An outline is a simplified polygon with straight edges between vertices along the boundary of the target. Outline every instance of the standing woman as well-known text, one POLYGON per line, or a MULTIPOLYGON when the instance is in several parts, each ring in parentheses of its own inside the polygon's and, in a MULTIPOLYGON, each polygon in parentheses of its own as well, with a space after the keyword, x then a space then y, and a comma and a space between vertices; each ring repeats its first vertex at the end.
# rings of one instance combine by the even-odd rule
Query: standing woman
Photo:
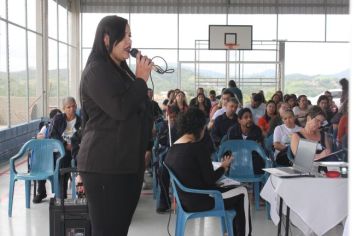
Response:
POLYGON ((153 123, 153 117, 150 102, 147 96, 147 87, 146 83, 153 65, 150 59, 138 52, 136 59, 136 75, 130 70, 126 62, 129 57, 132 43, 130 27, 126 19, 116 16, 106 16, 100 22, 97 28, 92 50, 81 78, 80 92, 83 117, 83 135, 80 150, 78 156, 78 168, 82 173, 83 182, 87 197, 92 227, 92 235, 99 236, 122 236, 127 234, 140 194, 143 181, 144 169, 144 157, 148 144, 153 123))

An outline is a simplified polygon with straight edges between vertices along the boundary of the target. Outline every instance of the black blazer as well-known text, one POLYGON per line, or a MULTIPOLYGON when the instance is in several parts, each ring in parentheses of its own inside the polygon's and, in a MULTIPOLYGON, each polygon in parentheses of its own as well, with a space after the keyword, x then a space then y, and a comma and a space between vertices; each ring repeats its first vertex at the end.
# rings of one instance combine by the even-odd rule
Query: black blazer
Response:
POLYGON ((149 141, 153 124, 153 119, 151 103, 147 95, 147 86, 144 80, 134 78, 133 73, 121 69, 108 59, 93 59, 86 67, 82 74, 80 86, 81 103, 83 115, 83 123, 82 140, 78 156, 78 168, 80 171, 111 174, 128 174, 142 172, 144 171, 144 154, 149 141))

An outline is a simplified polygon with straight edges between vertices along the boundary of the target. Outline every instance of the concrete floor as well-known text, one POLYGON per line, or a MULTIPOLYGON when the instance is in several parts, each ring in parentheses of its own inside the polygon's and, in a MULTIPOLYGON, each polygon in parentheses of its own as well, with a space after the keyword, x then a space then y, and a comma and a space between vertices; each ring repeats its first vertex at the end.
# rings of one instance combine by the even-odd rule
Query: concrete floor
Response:
MULTIPOLYGON (((8 218, 7 214, 8 208, 8 198, 9 178, 8 167, 0 168, 0 236, 49 236, 49 195, 41 204, 31 204, 31 209, 25 209, 24 181, 20 181, 16 182, 13 209, 13 214, 12 218, 8 218)), ((172 212, 171 219, 169 214, 158 214, 155 212, 156 202, 153 198, 150 186, 151 178, 147 174, 145 177, 149 186, 142 191, 141 197, 129 231, 129 236, 140 236, 150 234, 157 236, 164 236, 168 235, 167 226, 171 235, 174 235, 175 225, 175 216, 172 212), (168 225, 169 217, 171 223, 168 225)), ((220 224, 218 220, 214 218, 203 218, 189 221, 186 228, 185 235, 190 236, 210 236, 221 235, 220 224)), ((264 207, 260 207, 262 208, 256 212, 252 207, 251 212, 253 227, 252 235, 261 236, 277 235, 277 228, 272 221, 266 219, 266 213, 264 207)), ((342 226, 338 226, 325 235, 332 236, 342 235, 342 226)), ((292 226, 290 236, 304 235, 299 230, 292 226)), ((17 168, 26 169, 26 164, 22 164, 17 168)), ((48 191, 50 186, 47 182, 48 191)))

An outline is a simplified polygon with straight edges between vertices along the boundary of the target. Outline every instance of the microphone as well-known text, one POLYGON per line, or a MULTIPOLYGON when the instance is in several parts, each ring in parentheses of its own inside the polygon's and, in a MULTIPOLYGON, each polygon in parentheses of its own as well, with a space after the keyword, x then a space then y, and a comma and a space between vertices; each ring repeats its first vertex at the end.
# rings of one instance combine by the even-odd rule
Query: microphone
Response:
MULTIPOLYGON (((136 58, 137 55, 139 51, 137 50, 139 49, 133 48, 132 48, 129 53, 130 53, 131 56, 135 58, 136 58)), ((154 64, 153 70, 157 72, 157 70, 154 64)), ((151 62, 153 60, 149 59, 147 59, 151 62)), ((140 57, 141 60, 142 56, 142 54, 140 57)))
MULTIPOLYGON (((138 49, 134 48, 133 47, 130 51, 130 55, 135 58, 136 58, 138 51, 139 53, 138 49)), ((142 58, 142 55, 141 56, 142 58)))
MULTIPOLYGON (((169 73, 173 73, 174 71, 174 69, 168 69, 168 67, 167 62, 161 57, 157 56, 150 59, 149 59, 151 63, 153 59, 158 58, 162 59, 165 65, 166 69, 164 69, 161 67, 157 65, 156 66, 153 62, 153 70, 158 73, 160 74, 169 73)), ((136 58, 138 51, 139 53, 138 49, 134 48, 132 48, 129 53, 132 57, 136 58)), ((140 57, 141 60, 142 56, 142 54, 140 57)))

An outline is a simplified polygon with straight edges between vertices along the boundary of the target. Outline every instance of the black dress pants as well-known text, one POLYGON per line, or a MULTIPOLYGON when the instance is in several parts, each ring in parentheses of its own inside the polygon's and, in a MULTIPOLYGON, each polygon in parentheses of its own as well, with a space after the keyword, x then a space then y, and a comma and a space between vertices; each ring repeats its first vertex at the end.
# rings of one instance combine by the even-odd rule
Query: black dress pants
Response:
POLYGON ((170 179, 169 173, 165 166, 164 167, 163 165, 159 167, 158 174, 158 182, 160 187, 159 206, 157 207, 168 208, 166 209, 170 208, 171 204, 169 193, 170 179))
POLYGON ((86 195, 88 202, 89 212, 92 228, 92 236, 126 236, 135 210, 140 196, 143 180, 143 174, 119 174, 115 175, 111 174, 87 173, 81 173, 86 195))

